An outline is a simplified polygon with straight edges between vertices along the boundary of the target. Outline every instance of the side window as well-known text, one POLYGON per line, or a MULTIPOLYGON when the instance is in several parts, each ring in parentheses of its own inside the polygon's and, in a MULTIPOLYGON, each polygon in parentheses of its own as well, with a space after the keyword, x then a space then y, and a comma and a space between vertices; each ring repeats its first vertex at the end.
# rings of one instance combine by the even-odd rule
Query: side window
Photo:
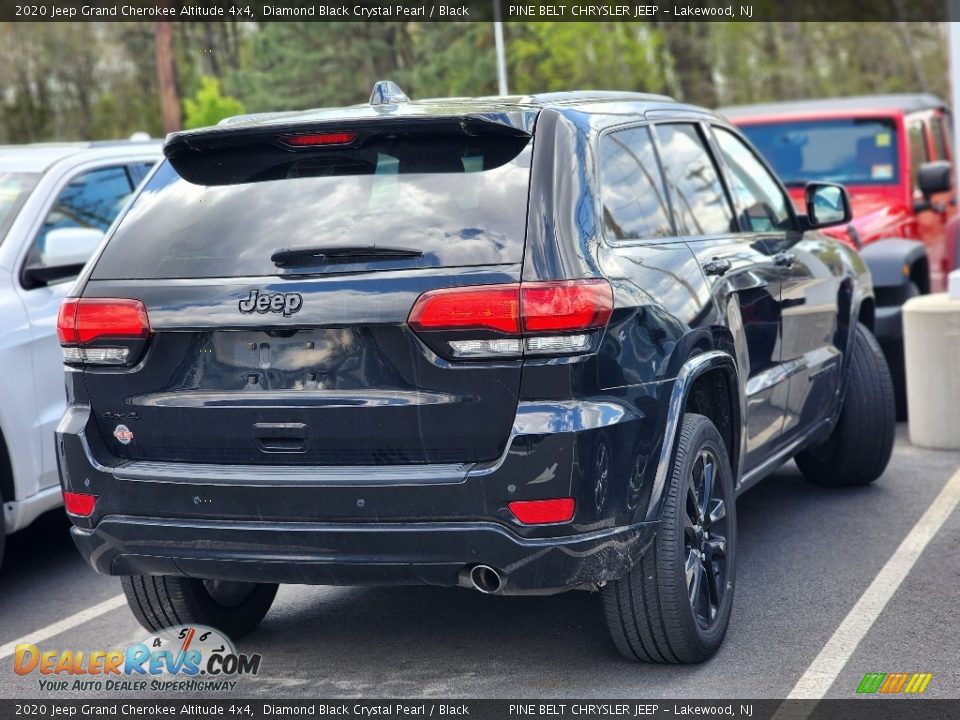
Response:
POLYGON ((696 126, 691 124, 664 124, 655 127, 662 149, 662 160, 667 183, 673 194, 674 207, 679 231, 691 236, 724 234, 736 231, 733 213, 727 198, 716 167, 696 126))
POLYGON ((51 230, 65 228, 90 228, 105 232, 123 206, 133 187, 125 167, 117 166, 92 170, 78 175, 63 188, 44 220, 35 240, 28 262, 38 260, 44 248, 46 236, 51 230))
POLYGON ((139 185, 153 167, 154 163, 150 162, 137 162, 128 166, 128 170, 130 174, 131 180, 134 186, 139 185))
POLYGON ((911 165, 911 177, 915 185, 921 163, 927 162, 928 152, 923 122, 919 119, 908 123, 908 135, 911 165))
POLYGON ((933 139, 934 155, 934 160, 950 160, 950 154, 947 149, 947 143, 945 137, 945 131, 943 119, 935 116, 930 119, 931 134, 933 139))
POLYGON ((640 239, 673 236, 665 190, 648 128, 631 128, 602 135, 600 142, 600 181, 605 233, 609 239, 640 239))
POLYGON ((792 228, 792 216, 788 199, 775 179, 757 158, 753 151, 738 137, 725 128, 715 126, 714 130, 723 159, 730 171, 733 193, 741 226, 744 231, 764 232, 769 231, 784 231, 792 228))

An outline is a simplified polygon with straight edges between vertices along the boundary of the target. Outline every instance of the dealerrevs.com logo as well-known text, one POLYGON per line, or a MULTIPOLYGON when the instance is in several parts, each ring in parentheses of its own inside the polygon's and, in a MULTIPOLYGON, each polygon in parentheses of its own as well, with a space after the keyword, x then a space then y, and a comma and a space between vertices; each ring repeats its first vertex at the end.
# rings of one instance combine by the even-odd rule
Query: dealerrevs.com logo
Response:
POLYGON ((83 651, 75 650, 42 650, 33 644, 22 644, 15 647, 14 670, 18 675, 38 674, 39 689, 46 692, 67 691, 127 692, 158 691, 233 691, 237 685, 236 676, 258 675, 262 658, 260 654, 245 654, 237 652, 231 640, 217 630, 206 626, 192 625, 170 628, 124 649, 83 651))

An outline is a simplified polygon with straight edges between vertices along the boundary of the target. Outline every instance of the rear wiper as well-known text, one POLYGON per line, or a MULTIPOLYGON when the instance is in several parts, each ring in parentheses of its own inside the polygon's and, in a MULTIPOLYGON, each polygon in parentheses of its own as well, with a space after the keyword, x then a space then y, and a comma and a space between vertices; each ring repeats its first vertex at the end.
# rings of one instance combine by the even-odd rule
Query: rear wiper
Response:
POLYGON ((296 248, 280 249, 271 255, 271 260, 277 267, 338 263, 384 261, 418 258, 422 257, 422 251, 404 248, 369 246, 337 246, 325 247, 320 246, 296 248))

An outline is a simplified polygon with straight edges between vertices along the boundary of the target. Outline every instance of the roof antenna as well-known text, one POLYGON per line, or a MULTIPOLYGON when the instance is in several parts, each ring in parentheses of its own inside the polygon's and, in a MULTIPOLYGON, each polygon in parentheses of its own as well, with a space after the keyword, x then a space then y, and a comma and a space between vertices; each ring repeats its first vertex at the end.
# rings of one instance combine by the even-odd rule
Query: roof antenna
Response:
POLYGON ((381 80, 376 83, 371 94, 369 104, 373 106, 404 103, 411 100, 402 90, 397 83, 389 80, 381 80))

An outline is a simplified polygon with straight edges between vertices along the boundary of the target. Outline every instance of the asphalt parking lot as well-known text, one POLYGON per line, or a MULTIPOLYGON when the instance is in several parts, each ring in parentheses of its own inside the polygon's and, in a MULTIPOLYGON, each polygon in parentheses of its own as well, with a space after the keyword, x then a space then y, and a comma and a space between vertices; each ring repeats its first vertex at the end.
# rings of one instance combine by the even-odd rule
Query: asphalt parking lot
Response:
MULTIPOLYGON (((714 660, 696 667, 646 667, 621 660, 605 635, 597 594, 581 592, 546 598, 491 597, 459 589, 282 587, 271 612, 256 632, 238 643, 240 651, 262 653, 261 674, 238 681, 237 697, 361 697, 774 698, 786 696, 960 465, 960 453, 926 451, 911 446, 901 425, 894 455, 885 476, 868 489, 828 490, 805 484, 792 462, 739 500, 739 578, 733 617, 726 643, 714 660)), ((957 603, 960 580, 960 509, 949 515, 831 685, 826 697, 850 698, 866 672, 928 672, 933 674, 926 697, 960 698, 960 672, 956 665, 960 620, 957 603)), ((0 647, 15 640, 30 641, 31 633, 119 595, 119 579, 95 575, 75 552, 62 515, 51 514, 8 541, 7 557, 0 575, 0 647)), ((124 606, 93 617, 39 643, 41 649, 120 649, 147 636, 124 606)), ((0 651, 0 698, 39 697, 37 674, 21 677, 14 674, 12 657, 0 651)))

